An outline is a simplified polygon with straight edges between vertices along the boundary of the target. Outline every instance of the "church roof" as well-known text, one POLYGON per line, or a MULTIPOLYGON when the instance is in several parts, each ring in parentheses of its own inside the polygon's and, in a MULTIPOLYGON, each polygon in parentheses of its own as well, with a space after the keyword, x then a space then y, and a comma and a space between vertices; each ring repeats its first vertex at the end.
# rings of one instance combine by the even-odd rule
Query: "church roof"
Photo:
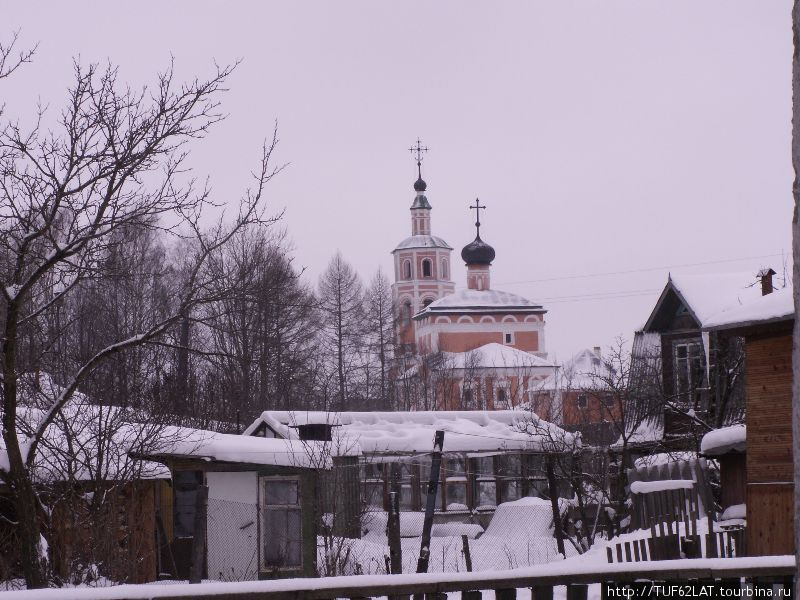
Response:
POLYGON ((512 293, 498 290, 482 290, 464 289, 434 301, 416 315, 415 318, 420 318, 430 313, 475 312, 530 312, 541 313, 546 312, 542 306, 523 297, 512 293))
POLYGON ((492 342, 466 352, 447 352, 443 353, 452 368, 460 369, 475 368, 502 368, 555 367, 553 363, 536 355, 502 344, 492 342))
POLYGON ((451 250, 453 249, 440 237, 429 235, 413 235, 399 243, 393 252, 400 250, 414 248, 441 248, 451 250))

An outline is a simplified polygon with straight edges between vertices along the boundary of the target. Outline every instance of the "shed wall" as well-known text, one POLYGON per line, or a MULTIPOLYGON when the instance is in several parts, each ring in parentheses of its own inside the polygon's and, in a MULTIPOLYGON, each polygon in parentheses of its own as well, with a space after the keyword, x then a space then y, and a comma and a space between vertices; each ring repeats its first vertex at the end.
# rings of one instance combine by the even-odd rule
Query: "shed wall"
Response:
POLYGON ((256 472, 216 472, 210 471, 205 474, 208 490, 207 542, 208 546, 207 565, 208 576, 212 579, 235 581, 258 579, 258 478, 256 472))
POLYGON ((793 523, 793 484, 791 390, 792 378, 792 333, 759 337, 746 337, 747 452, 747 491, 748 553, 752 555, 769 555, 794 554, 793 528, 786 525, 793 523))

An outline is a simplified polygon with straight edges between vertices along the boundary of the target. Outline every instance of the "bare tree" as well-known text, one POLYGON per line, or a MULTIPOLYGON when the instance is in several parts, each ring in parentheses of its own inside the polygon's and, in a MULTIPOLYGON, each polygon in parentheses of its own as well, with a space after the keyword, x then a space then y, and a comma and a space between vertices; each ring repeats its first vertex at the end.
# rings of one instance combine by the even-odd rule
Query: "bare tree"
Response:
POLYGON ((390 409, 388 378, 388 370, 393 357, 393 319, 394 311, 391 296, 391 288, 388 280, 380 268, 373 277, 365 294, 366 310, 365 309, 367 337, 371 355, 377 360, 379 383, 379 395, 377 406, 384 411, 390 409))
POLYGON ((359 277, 350 264, 346 262, 340 252, 337 252, 320 278, 319 283, 319 306, 322 313, 323 329, 323 340, 329 356, 333 358, 333 378, 336 383, 336 393, 333 405, 325 408, 341 411, 349 408, 349 395, 352 378, 361 365, 363 345, 364 317, 362 284, 359 277))
MULTIPOLYGON (((209 229, 204 227, 204 209, 213 205, 208 189, 198 188, 187 175, 188 142, 202 138, 221 117, 218 98, 233 67, 217 68, 211 77, 182 84, 175 83, 172 67, 158 76, 154 86, 136 91, 121 84, 115 67, 75 66, 75 83, 69 91, 66 106, 51 126, 45 126, 48 115, 40 110, 35 126, 28 132, 12 121, 0 128, 0 285, 3 337, 2 352, 3 436, 9 463, 0 475, 11 490, 18 521, 20 559, 28 588, 47 586, 42 524, 48 519, 30 473, 46 431, 87 378, 112 357, 146 344, 159 343, 181 319, 216 297, 207 263, 242 227, 267 222, 260 203, 267 183, 277 171, 269 163, 277 138, 265 143, 253 187, 245 193, 228 225, 220 221, 209 229), (44 416, 26 436, 18 437, 19 415, 18 382, 22 373, 37 369, 39 350, 29 348, 53 307, 98 275, 100 265, 119 243, 118 233, 134 225, 169 235, 193 238, 193 252, 185 257, 185 278, 170 291, 169 311, 139 323, 137 327, 93 349, 91 355, 65 375, 61 391, 44 410, 44 416)), ((38 346, 48 348, 47 339, 38 346)))

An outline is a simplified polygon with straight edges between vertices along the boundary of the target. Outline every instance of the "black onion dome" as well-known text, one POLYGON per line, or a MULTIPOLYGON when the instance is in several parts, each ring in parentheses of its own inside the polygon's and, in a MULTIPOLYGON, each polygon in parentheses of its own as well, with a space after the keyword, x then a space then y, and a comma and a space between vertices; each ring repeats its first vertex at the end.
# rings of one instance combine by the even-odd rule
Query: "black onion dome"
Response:
POLYGON ((414 184, 414 190, 417 192, 422 192, 426 191, 426 183, 421 177, 419 178, 418 178, 414 184))
POLYGON ((490 245, 486 243, 477 235, 476 239, 464 247, 461 252, 461 257, 467 265, 490 265, 495 257, 495 250, 490 245))

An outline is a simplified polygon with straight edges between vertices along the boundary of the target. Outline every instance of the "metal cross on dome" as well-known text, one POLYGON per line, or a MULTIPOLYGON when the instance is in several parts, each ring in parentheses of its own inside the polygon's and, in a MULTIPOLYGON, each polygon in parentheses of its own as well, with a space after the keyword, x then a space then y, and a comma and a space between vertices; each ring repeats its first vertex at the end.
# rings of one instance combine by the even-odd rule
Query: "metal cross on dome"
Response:
POLYGON ((478 235, 479 237, 480 222, 479 215, 479 211, 483 209, 484 210, 486 209, 485 205, 481 206, 478 198, 476 198, 475 205, 470 205, 469 208, 476 210, 476 221, 475 223, 478 235))
POLYGON ((416 142, 416 146, 412 146, 409 150, 412 154, 416 152, 416 156, 415 156, 418 168, 418 173, 421 180, 421 163, 423 159, 422 154, 423 152, 427 152, 429 149, 424 146, 423 147, 419 137, 416 142))

